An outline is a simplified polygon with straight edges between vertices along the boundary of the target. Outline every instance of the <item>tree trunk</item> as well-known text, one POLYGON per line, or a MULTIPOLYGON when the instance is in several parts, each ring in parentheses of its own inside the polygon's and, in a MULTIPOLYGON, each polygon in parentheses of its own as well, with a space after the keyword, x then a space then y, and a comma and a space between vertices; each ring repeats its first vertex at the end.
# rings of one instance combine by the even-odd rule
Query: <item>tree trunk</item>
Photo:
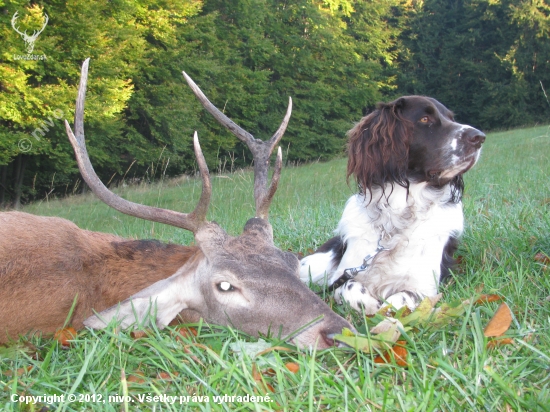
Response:
POLYGON ((0 209, 4 208, 5 204, 5 198, 7 179, 7 175, 8 167, 9 166, 5 165, 4 166, 0 166, 0 209))
POLYGON ((15 175, 14 184, 14 193, 13 208, 16 210, 20 209, 21 204, 22 186, 23 181, 24 177, 24 173, 27 161, 27 156, 22 155, 18 155, 15 162, 14 167, 14 177, 15 175))

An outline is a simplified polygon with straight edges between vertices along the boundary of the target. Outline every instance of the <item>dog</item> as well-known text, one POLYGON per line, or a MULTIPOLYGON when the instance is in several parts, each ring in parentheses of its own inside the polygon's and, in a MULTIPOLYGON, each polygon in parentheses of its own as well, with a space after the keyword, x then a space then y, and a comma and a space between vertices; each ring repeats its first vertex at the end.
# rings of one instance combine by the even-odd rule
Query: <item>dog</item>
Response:
POLYGON ((423 96, 405 96, 389 103, 381 103, 349 131, 347 179, 356 178, 359 192, 348 200, 334 237, 320 247, 317 251, 301 260, 300 277, 303 281, 330 285, 339 304, 344 300, 355 310, 369 314, 375 313, 381 306, 390 305, 397 309, 407 306, 413 310, 423 298, 436 295, 440 281, 449 275, 455 262, 454 256, 464 224, 461 198, 464 190, 463 176, 479 159, 485 134, 473 127, 455 122, 453 113, 437 100, 423 96))

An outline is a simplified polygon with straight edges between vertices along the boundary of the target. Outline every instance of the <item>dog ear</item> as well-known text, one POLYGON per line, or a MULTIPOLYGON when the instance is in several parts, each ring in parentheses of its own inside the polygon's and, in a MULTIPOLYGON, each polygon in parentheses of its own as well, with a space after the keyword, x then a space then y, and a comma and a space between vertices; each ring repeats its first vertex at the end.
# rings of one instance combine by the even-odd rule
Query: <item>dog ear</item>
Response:
POLYGON ((353 175, 357 182, 360 192, 366 195, 368 191, 372 197, 372 186, 380 186, 383 195, 390 196, 393 189, 393 184, 397 184, 408 189, 409 183, 407 178, 409 139, 412 134, 413 124, 401 115, 406 103, 405 98, 401 98, 389 104, 380 103, 375 111, 366 116, 348 132, 349 139, 348 146, 348 159, 347 178, 353 175), (390 194, 384 193, 389 183, 390 194))

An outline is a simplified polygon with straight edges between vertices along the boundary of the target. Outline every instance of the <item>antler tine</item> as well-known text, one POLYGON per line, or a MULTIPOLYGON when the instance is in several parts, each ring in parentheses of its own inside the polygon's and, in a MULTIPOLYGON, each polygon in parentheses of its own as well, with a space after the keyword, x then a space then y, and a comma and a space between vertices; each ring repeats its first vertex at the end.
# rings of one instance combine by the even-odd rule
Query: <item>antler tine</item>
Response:
POLYGON ((44 22, 42 28, 38 31, 34 31, 34 32, 33 36, 37 36, 43 32, 49 20, 49 16, 45 13, 44 12, 45 19, 44 17, 44 22))
POLYGON ((66 130, 70 141, 74 149, 78 165, 83 178, 97 196, 109 206, 125 214, 151 221, 162 223, 192 231, 195 234, 206 222, 206 216, 211 196, 211 183, 207 165, 198 141, 197 133, 194 134, 194 149, 202 179, 202 192, 199 202, 194 211, 188 214, 139 204, 123 199, 109 190, 101 181, 96 174, 89 159, 85 143, 83 118, 84 114, 84 106, 89 62, 89 58, 84 61, 81 73, 81 77, 76 104, 75 117, 75 136, 67 120, 65 120, 66 130))
POLYGON ((247 132, 231 120, 211 103, 201 90, 187 74, 183 71, 183 75, 190 87, 205 109, 213 115, 220 123, 231 131, 235 136, 248 145, 254 144, 257 140, 251 134, 247 132))
POLYGON ((190 87, 205 109, 215 117, 219 122, 233 133, 238 138, 242 141, 247 144, 253 155, 254 163, 254 194, 256 206, 256 216, 267 219, 269 207, 276 190, 282 166, 282 153, 278 153, 277 161, 274 173, 270 187, 267 189, 267 180, 269 165, 269 159, 274 148, 278 144, 284 133, 289 122, 292 110, 292 100, 289 96, 289 104, 284 119, 275 134, 267 141, 263 141, 255 138, 249 133, 236 124, 211 103, 201 90, 187 74, 183 71, 183 75, 190 87))
POLYGON ((19 27, 15 27, 15 25, 18 19, 18 11, 16 11, 12 17, 11 22, 13 28, 18 34, 22 35, 26 34, 26 30, 23 34, 20 30, 19 32, 19 27))

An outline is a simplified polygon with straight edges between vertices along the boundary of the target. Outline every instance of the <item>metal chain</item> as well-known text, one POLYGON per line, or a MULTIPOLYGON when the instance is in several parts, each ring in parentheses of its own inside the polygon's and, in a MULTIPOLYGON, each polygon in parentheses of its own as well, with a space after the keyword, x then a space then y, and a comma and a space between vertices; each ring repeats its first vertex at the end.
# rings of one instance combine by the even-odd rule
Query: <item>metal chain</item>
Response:
POLYGON ((383 247, 380 243, 382 239, 382 236, 380 236, 375 252, 366 256, 363 260, 363 262, 361 266, 349 268, 345 269, 342 275, 334 282, 329 286, 326 289, 327 292, 331 292, 337 289, 349 280, 357 276, 358 273, 366 271, 371 265, 375 257, 382 251, 389 250, 389 248, 383 247))

